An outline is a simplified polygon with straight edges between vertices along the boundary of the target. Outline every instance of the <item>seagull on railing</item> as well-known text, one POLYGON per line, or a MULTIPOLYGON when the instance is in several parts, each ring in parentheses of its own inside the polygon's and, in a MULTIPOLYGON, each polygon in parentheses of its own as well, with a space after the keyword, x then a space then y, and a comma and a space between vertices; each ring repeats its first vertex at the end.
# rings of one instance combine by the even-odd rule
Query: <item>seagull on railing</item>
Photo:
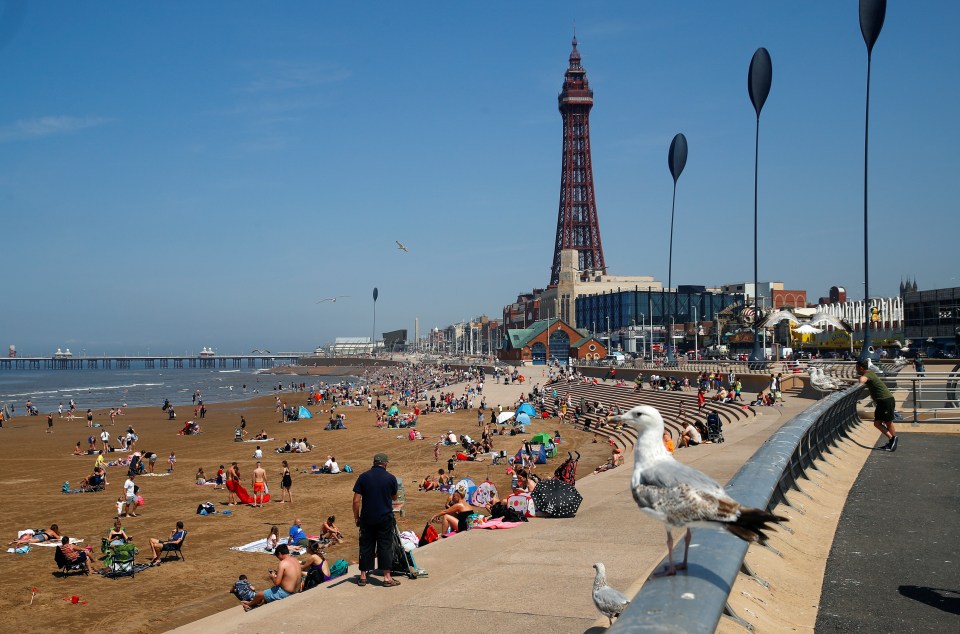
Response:
POLYGON ((625 610, 630 601, 624 594, 606 584, 605 571, 605 567, 603 563, 597 562, 593 566, 596 571, 592 595, 594 604, 603 615, 607 616, 611 626, 615 617, 619 617, 621 613, 625 610))
POLYGON ((656 408, 640 404, 622 415, 608 417, 608 421, 624 423, 639 432, 634 449, 634 468, 631 481, 631 489, 634 499, 641 511, 666 524, 669 566, 662 574, 673 575, 679 569, 686 569, 691 533, 686 533, 683 563, 679 567, 674 565, 672 555, 674 543, 671 528, 702 527, 723 528, 745 541, 764 543, 767 539, 768 523, 782 521, 787 519, 764 510, 742 506, 730 497, 722 486, 700 471, 676 461, 666 450, 662 440, 664 425, 662 417, 656 408))
POLYGON ((811 386, 820 391, 825 392, 834 391, 846 388, 849 384, 835 377, 825 375, 824 370, 816 366, 809 366, 808 371, 811 386))
POLYGON ((340 295, 342 296, 336 296, 319 299, 317 303, 320 303, 329 302, 335 303, 339 300, 337 299, 349 297, 351 296, 344 296, 340 295))
POLYGON ((404 252, 409 252, 407 247, 402 243, 399 241, 395 241, 398 248, 400 250, 404 252))

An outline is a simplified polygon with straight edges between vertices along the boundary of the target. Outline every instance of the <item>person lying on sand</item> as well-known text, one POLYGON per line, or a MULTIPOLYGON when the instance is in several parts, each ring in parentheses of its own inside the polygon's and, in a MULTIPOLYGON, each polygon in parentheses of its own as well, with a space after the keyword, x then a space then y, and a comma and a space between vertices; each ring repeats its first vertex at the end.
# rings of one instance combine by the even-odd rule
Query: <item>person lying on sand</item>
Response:
POLYGON ((17 547, 29 544, 42 543, 53 540, 58 540, 62 538, 59 532, 59 528, 57 524, 51 524, 50 529, 40 529, 23 531, 23 534, 15 540, 11 541, 8 545, 12 547, 17 547))

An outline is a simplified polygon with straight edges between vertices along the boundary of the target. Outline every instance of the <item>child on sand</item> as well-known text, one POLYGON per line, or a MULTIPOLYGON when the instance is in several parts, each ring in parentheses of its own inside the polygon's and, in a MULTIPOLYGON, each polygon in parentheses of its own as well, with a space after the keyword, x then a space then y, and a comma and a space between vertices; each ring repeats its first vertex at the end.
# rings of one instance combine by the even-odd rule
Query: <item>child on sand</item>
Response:
POLYGON ((251 584, 249 582, 246 575, 241 574, 238 580, 233 585, 229 591, 230 594, 234 594, 240 601, 248 601, 252 600, 255 594, 255 587, 251 584))
POLYGON ((224 481, 224 466, 220 465, 216 475, 216 482, 215 489, 223 489, 224 481))
POLYGON ((172 450, 168 459, 168 473, 172 473, 174 471, 174 467, 176 460, 175 452, 172 450))

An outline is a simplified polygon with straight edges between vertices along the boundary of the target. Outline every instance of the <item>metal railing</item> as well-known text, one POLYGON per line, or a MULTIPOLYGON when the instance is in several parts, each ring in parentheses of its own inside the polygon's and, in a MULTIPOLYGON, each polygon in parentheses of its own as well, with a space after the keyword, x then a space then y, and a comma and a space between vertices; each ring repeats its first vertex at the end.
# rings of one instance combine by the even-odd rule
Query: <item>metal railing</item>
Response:
POLYGON ((903 402, 903 409, 912 411, 912 422, 915 426, 921 422, 926 423, 949 422, 955 423, 960 422, 960 372, 925 372, 923 377, 899 377, 894 390, 904 389, 908 394, 903 402))
MULTIPOLYGON (((765 581, 754 576, 744 561, 749 544, 724 531, 697 529, 696 541, 699 547, 694 550, 686 571, 675 576, 648 580, 610 631, 615 633, 644 631, 687 633, 714 632, 722 616, 727 615, 751 631, 752 626, 734 613, 727 600, 740 571, 749 575, 765 586, 765 581)), ((743 505, 771 510, 779 504, 791 505, 785 496, 789 490, 796 489, 808 470, 817 468, 815 463, 831 450, 858 421, 856 405, 863 388, 858 384, 840 392, 831 394, 786 423, 767 440, 727 484, 726 491, 743 505)), ((683 539, 673 553, 675 562, 682 559, 683 539)), ((786 525, 779 530, 790 531, 786 525)))

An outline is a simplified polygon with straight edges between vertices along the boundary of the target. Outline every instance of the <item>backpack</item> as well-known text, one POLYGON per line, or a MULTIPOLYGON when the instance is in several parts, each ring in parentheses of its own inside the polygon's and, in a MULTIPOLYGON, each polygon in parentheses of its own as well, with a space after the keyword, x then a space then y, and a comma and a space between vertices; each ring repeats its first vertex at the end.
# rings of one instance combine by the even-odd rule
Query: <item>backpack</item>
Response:
POLYGON ((202 503, 197 507, 196 513, 200 515, 207 515, 215 513, 215 507, 214 503, 210 502, 202 503))
POLYGON ((436 529, 433 525, 428 523, 425 528, 420 538, 418 546, 422 547, 439 539, 439 535, 436 529))
POLYGON ((346 574, 348 570, 349 564, 347 560, 341 559, 337 559, 330 567, 330 574, 331 578, 339 577, 346 574))
POLYGON ((347 473, 352 473, 353 471, 352 467, 348 464, 345 464, 342 470, 347 473))

